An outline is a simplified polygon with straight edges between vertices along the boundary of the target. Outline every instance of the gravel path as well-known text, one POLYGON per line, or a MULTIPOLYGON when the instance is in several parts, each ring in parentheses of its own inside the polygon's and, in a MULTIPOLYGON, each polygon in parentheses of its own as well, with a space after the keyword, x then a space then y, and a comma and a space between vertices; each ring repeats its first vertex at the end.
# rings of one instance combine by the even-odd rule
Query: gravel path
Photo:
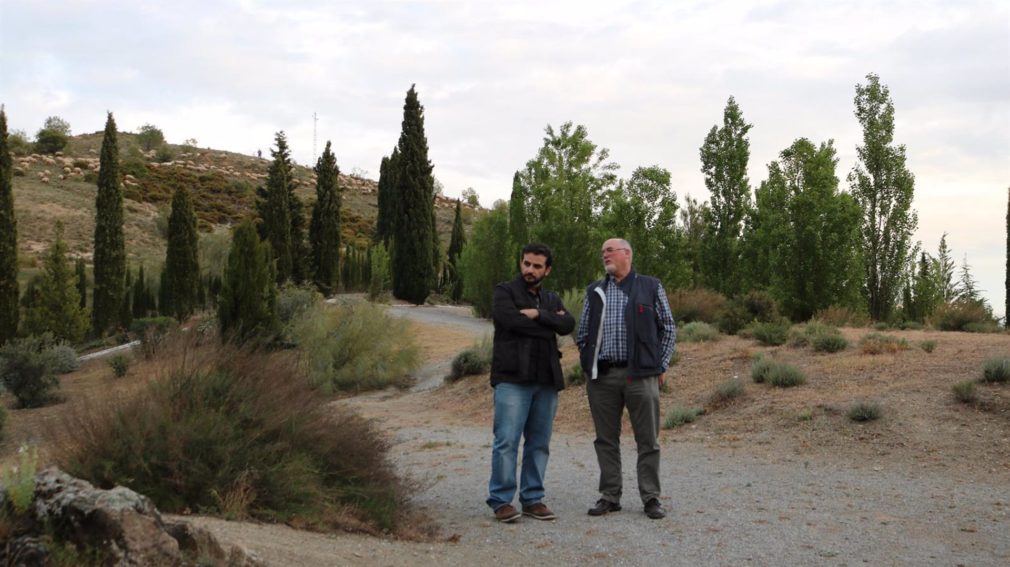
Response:
MULTIPOLYGON (((392 455, 400 471, 420 484, 414 500, 442 529, 449 542, 410 543, 343 534, 327 535, 300 532, 284 527, 195 518, 225 541, 243 544, 274 565, 476 565, 481 563, 570 565, 582 563, 608 565, 933 565, 1010 566, 1010 486, 966 481, 955 472, 927 473, 885 460, 853 463, 847 466, 785 457, 777 458, 690 443, 663 441, 662 459, 663 501, 670 515, 657 522, 644 517, 633 470, 635 459, 630 431, 622 439, 625 468, 623 511, 596 519, 585 514, 596 498, 597 467, 590 434, 555 434, 547 474, 547 502, 560 518, 546 523, 527 518, 512 526, 494 523, 484 501, 489 470, 491 427, 449 427, 423 401, 437 391, 399 394, 379 393, 343 401, 375 419, 394 436, 392 455)), ((450 324, 470 317, 446 308, 395 307, 393 313, 434 324, 450 324)), ((461 324, 478 331, 487 323, 471 320, 461 324)), ((433 373, 437 364, 423 372, 433 373)))

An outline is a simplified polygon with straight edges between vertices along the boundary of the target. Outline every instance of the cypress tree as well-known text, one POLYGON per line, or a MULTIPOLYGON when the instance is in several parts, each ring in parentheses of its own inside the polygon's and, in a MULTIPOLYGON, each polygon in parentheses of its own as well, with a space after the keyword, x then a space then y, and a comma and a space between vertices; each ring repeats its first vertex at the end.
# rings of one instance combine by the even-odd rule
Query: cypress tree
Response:
POLYGON ((143 264, 141 264, 138 271, 138 276, 134 283, 132 295, 132 312, 134 319, 147 317, 147 297, 148 291, 146 285, 145 273, 143 264))
POLYGON ((398 201, 397 197, 398 181, 398 171, 400 160, 399 149, 395 147, 389 157, 383 157, 380 167, 377 195, 377 203, 378 209, 374 241, 388 244, 392 238, 398 214, 398 201))
POLYGON ((173 197, 168 229, 168 241, 165 264, 167 290, 166 295, 170 297, 171 313, 180 321, 184 321, 197 309, 199 301, 200 273, 198 258, 198 244, 197 221, 189 194, 185 187, 179 187, 173 197))
POLYGON ((7 120, 5 110, 0 106, 0 345, 16 336, 19 316, 19 294, 17 278, 18 267, 17 262, 17 231, 14 210, 13 183, 13 164, 8 141, 7 120))
POLYGON ((270 245, 259 240, 254 226, 248 221, 243 221, 234 231, 227 265, 224 272, 222 288, 218 306, 218 314, 222 338, 244 341, 258 335, 271 334, 277 325, 274 313, 277 291, 272 266, 270 245))
POLYGON ((444 292, 454 301, 459 301, 462 294, 462 281, 459 266, 459 260, 465 241, 465 237, 461 212, 461 201, 457 200, 454 220, 447 257, 446 266, 443 279, 444 292))
POLYGON ((174 312, 174 307, 172 302, 172 298, 168 281, 168 272, 163 264, 159 277, 158 312, 160 316, 173 316, 174 312))
POLYGON ((509 232, 513 243, 517 249, 529 243, 528 213, 527 211, 529 194, 524 185, 519 171, 516 171, 513 178, 512 191, 510 196, 509 209, 509 232))
POLYGON ((423 108, 420 104, 413 84, 406 96, 401 134, 398 144, 400 165, 398 169, 398 180, 397 195, 400 209, 394 227, 392 272, 394 296, 417 304, 423 304, 435 279, 433 251, 433 188, 432 165, 428 159, 428 148, 424 130, 423 108))
POLYGON ((104 333, 115 321, 122 301, 126 259, 123 226, 123 199, 119 177, 118 148, 116 124, 110 111, 107 118, 100 157, 100 168, 97 182, 96 213, 94 240, 94 281, 92 311, 92 330, 98 335, 104 333))
MULTIPOLYGON (((32 304, 26 313, 25 328, 29 334, 39 334, 51 331, 56 338, 74 342, 81 340, 88 328, 88 316, 85 310, 81 308, 77 291, 76 280, 66 256, 67 248, 63 238, 63 222, 56 222, 56 238, 45 254, 43 274, 39 280, 37 290, 33 293, 32 304)), ((115 309, 113 317, 119 312, 115 309)))
POLYGON ((132 310, 132 273, 129 267, 127 267, 125 276, 123 296, 119 311, 118 319, 120 328, 129 329, 133 319, 132 310))
POLYGON ((340 285, 339 263, 340 257, 340 217, 341 197, 338 186, 339 172, 335 156, 331 150, 331 144, 328 140, 324 151, 316 165, 317 182, 316 187, 316 200, 313 207, 310 228, 310 234, 312 269, 315 284, 322 294, 327 295, 335 293, 340 285))
POLYGON ((75 262, 75 270, 78 294, 79 294, 80 305, 81 309, 86 307, 87 289, 87 284, 86 267, 84 259, 80 257, 78 257, 75 262))
POLYGON ((284 131, 277 133, 275 138, 277 149, 272 149, 273 160, 270 166, 265 190, 260 192, 261 198, 257 205, 261 221, 260 234, 270 245, 275 263, 277 283, 282 283, 291 279, 293 274, 291 207, 289 200, 289 177, 288 151, 284 131))

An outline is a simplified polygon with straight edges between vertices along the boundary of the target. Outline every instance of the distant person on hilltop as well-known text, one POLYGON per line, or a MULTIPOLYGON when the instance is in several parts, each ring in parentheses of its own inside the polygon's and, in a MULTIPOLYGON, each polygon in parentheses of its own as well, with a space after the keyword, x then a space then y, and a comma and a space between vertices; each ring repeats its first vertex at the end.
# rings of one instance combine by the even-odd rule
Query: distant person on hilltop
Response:
POLYGON ((545 494, 544 483, 553 423, 558 403, 558 391, 565 388, 556 335, 572 333, 576 323, 556 293, 542 289, 541 284, 551 271, 552 251, 546 245, 533 243, 522 248, 519 274, 515 279, 496 285, 493 295, 492 317, 495 328, 490 379, 494 392, 494 437, 487 503, 499 522, 512 523, 524 515, 541 520, 552 520, 557 517, 543 502, 545 494), (517 489, 516 470, 520 437, 524 437, 520 492, 521 513, 511 504, 517 489))
POLYGON ((666 514, 660 502, 660 449, 658 438, 660 424, 659 387, 664 381, 668 363, 675 348, 676 328, 664 290, 658 279, 636 273, 632 266, 633 250, 625 239, 611 238, 602 245, 601 256, 607 275, 588 286, 576 339, 582 368, 586 376, 587 394, 596 434, 594 445, 600 469, 599 490, 602 496, 588 514, 596 517, 621 510, 622 483, 620 436, 623 411, 627 407, 637 446, 637 481, 645 513, 651 519, 662 519, 666 514))

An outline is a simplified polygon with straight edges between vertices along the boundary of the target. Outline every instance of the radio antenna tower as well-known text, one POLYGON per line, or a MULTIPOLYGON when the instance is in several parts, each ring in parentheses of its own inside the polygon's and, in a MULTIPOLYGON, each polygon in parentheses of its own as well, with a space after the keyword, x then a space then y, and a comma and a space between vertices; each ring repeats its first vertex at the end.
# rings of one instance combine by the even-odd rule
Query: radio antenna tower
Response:
POLYGON ((318 158, 317 155, 317 127, 318 117, 316 112, 314 112, 313 115, 313 165, 315 164, 318 158))

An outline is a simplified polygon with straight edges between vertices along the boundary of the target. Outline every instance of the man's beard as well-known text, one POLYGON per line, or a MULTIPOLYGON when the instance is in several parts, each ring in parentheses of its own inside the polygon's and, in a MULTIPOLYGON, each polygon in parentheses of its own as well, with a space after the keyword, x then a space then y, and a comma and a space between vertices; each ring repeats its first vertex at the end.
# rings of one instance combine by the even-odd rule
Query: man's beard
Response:
POLYGON ((536 276, 532 274, 523 274, 524 281, 526 282, 527 287, 533 288, 538 287, 544 278, 536 278, 536 276))
POLYGON ((616 264, 612 262, 612 263, 608 264, 604 264, 605 271, 612 276, 617 269, 617 268, 616 264))

